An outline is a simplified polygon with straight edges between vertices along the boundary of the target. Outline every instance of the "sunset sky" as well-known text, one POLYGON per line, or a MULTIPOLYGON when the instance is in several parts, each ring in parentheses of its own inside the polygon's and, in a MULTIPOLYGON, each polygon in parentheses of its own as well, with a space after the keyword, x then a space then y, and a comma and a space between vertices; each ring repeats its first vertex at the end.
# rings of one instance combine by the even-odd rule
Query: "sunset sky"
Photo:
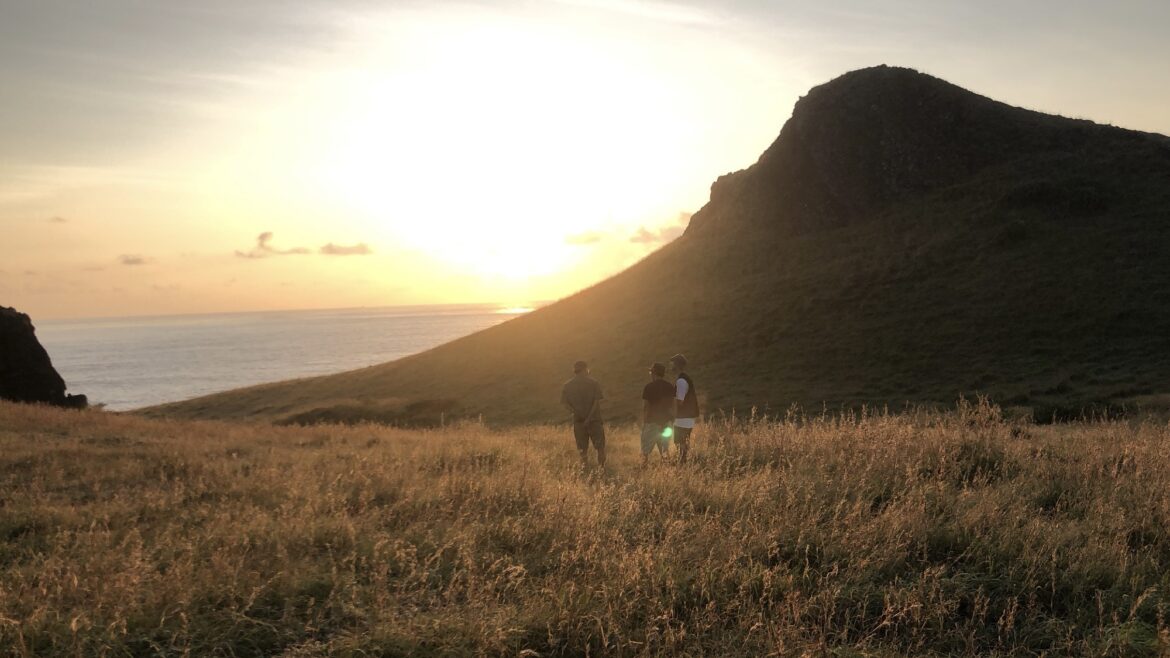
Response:
POLYGON ((1148 131, 1170 133, 1169 3, 1160 1, 805 2, 578 0, 409 1, 205 0, 0 0, 0 303, 45 318, 472 302, 514 305, 561 297, 620 270, 678 235, 718 175, 750 165, 778 133, 799 95, 844 71, 882 63, 910 66, 1011 104, 1148 131))

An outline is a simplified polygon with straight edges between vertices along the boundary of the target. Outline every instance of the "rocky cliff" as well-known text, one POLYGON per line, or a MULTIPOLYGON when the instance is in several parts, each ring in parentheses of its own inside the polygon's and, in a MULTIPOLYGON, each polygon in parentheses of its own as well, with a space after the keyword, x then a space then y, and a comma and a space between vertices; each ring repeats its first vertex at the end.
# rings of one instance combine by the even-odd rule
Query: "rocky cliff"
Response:
POLYGON ((18 402, 46 403, 64 406, 85 406, 85 396, 66 395, 66 383, 52 365, 49 355, 36 337, 34 327, 29 316, 12 308, 0 307, 0 399, 18 402))

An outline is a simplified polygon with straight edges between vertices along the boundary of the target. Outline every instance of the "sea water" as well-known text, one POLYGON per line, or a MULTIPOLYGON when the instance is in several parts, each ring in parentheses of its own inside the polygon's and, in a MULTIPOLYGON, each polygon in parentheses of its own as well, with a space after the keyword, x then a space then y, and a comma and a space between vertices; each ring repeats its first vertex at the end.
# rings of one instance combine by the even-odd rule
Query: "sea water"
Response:
POLYGON ((524 310, 481 305, 398 307, 46 321, 36 321, 36 334, 72 393, 86 394, 91 404, 101 403, 111 410, 132 409, 262 383, 339 372, 382 363, 413 354, 503 322, 524 310))

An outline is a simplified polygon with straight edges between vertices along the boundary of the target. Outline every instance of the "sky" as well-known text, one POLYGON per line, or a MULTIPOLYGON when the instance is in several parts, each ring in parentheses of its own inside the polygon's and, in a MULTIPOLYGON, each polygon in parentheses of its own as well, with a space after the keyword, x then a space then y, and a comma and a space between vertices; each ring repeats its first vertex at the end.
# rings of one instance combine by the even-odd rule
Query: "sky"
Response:
POLYGON ((493 303, 514 307, 560 298, 618 272, 681 234, 691 213, 703 206, 715 177, 750 165, 775 138, 795 103, 809 88, 850 70, 880 64, 909 66, 1014 105, 1152 132, 1170 133, 1170 33, 1170 4, 1162 1, 937 1, 838 2, 613 0, 374 1, 370 0, 0 0, 0 306, 14 306, 37 319, 420 304, 493 303))

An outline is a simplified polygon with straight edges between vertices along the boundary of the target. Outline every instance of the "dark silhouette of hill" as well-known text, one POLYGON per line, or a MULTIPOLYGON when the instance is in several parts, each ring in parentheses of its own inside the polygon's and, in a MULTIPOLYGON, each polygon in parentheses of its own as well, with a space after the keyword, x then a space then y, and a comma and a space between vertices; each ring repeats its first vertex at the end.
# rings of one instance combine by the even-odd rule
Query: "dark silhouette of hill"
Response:
POLYGON ((66 384, 54 367, 48 354, 35 335, 35 328, 29 316, 12 308, 0 306, 0 400, 31 403, 41 403, 78 408, 84 408, 87 404, 86 396, 66 394, 66 384))
POLYGON ((883 66, 851 72, 813 89, 798 102, 779 136, 752 167, 719 178, 683 236, 622 273, 536 312, 406 359, 337 375, 260 386, 145 410, 149 414, 197 417, 332 417, 321 411, 339 406, 352 418, 362 409, 407 423, 400 410, 442 400, 443 408, 501 423, 561 419, 557 395, 574 359, 587 359, 607 390, 610 418, 633 418, 648 363, 682 351, 689 356, 707 411, 758 408, 780 413, 795 403, 812 410, 862 404, 953 403, 960 394, 986 393, 1001 404, 1030 407, 1042 418, 1105 405, 1158 403, 1170 382, 1170 138, 1013 108, 916 71, 883 66))

